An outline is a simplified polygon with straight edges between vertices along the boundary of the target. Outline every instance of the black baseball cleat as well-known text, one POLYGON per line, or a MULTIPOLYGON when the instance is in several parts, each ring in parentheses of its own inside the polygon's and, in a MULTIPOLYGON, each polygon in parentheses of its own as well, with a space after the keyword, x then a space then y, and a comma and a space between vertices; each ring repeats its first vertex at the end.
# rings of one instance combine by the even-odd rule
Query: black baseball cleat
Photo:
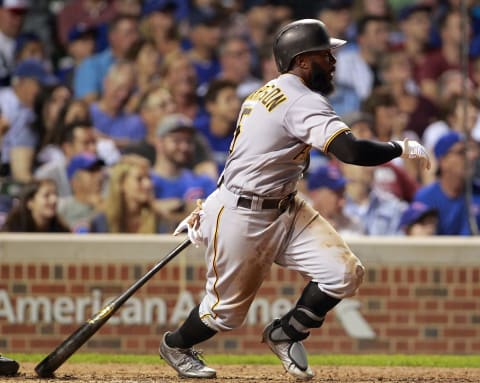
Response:
MULTIPOLYGON (((275 330, 280 329, 280 319, 276 319, 266 326, 263 332, 262 342, 267 344, 271 350, 280 360, 285 370, 293 377, 300 380, 309 380, 314 377, 314 373, 308 365, 307 354, 302 342, 293 340, 285 337, 274 334, 275 330)), ((281 335, 282 331, 276 331, 281 335)))
POLYGON ((11 359, 5 357, 0 355, 0 376, 10 376, 14 375, 18 372, 19 366, 19 365, 15 360, 11 359))

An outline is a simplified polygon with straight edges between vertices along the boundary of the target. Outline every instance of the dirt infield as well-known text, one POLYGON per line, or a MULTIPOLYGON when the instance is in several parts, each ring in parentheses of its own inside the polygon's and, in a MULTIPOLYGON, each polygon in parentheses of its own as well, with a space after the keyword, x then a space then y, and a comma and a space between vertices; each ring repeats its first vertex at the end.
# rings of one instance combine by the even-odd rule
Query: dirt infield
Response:
MULTIPOLYGON (((0 379, 0 382, 12 383, 17 382, 41 382, 50 383, 59 382, 90 383, 94 382, 125 383, 177 382, 188 383, 198 383, 199 379, 181 379, 169 368, 159 361, 159 365, 123 364, 78 364, 68 363, 59 368, 54 379, 40 379, 35 375, 33 363, 25 363, 21 365, 18 376, 0 379)), ((457 383, 480 383, 480 369, 452 368, 392 367, 350 367, 312 366, 317 376, 310 382, 335 383, 345 383, 349 382, 362 383, 457 383)), ((217 369, 218 378, 207 381, 221 383, 284 382, 293 381, 283 371, 280 365, 231 365, 225 366, 211 365, 217 369)))

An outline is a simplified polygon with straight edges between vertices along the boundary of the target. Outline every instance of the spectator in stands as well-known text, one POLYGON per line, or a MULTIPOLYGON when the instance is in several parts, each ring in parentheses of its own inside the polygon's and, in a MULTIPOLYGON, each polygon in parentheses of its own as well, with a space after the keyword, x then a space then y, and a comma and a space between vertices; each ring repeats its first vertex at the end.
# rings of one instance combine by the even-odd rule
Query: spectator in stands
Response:
POLYGON ((354 218, 363 225, 363 230, 366 235, 395 235, 399 234, 399 225, 401 217, 408 204, 393 195, 375 187, 373 182, 374 172, 374 167, 363 167, 341 163, 341 170, 347 180, 346 187, 346 201, 344 209, 345 215, 354 218))
POLYGON ((437 162, 437 180, 419 189, 415 196, 415 200, 437 210, 439 215, 438 230, 438 235, 470 235, 475 232, 470 226, 469 216, 472 215, 477 227, 480 225, 480 195, 473 191, 470 206, 466 195, 466 179, 473 171, 473 167, 468 165, 476 158, 478 158, 478 152, 471 152, 467 147, 467 142, 463 135, 457 132, 450 131, 439 138, 434 147, 434 152, 437 162))
POLYGON ((279 75, 279 73, 275 61, 273 54, 272 45, 272 41, 267 41, 258 49, 258 53, 260 64, 260 71, 262 82, 265 83, 273 79, 279 75))
POLYGON ((91 222, 90 231, 100 233, 121 233, 144 234, 151 234, 159 232, 161 220, 152 207, 153 198, 153 193, 152 182, 150 176, 150 168, 148 160, 142 157, 134 155, 123 156, 120 161, 111 167, 109 174, 109 179, 107 187, 107 193, 105 197, 104 212, 98 214, 91 222))
POLYGON ((89 27, 97 27, 110 22, 114 17, 116 13, 113 2, 105 0, 78 0, 67 2, 63 8, 57 15, 58 35, 60 42, 63 46, 66 46, 68 41, 68 35, 74 25, 81 23, 89 27))
POLYGON ((109 48, 86 59, 77 67, 74 76, 74 91, 75 97, 84 99, 90 102, 97 100, 103 92, 104 80, 110 68, 113 64, 125 59, 127 52, 139 37, 138 22, 137 17, 120 15, 113 20, 109 26, 108 36, 109 44, 109 48))
POLYGON ((381 84, 378 68, 378 63, 381 57, 387 52, 389 39, 389 29, 390 25, 387 18, 380 16, 367 15, 358 21, 358 32, 357 37, 358 49, 348 49, 340 50, 337 55, 336 66, 336 83, 348 86, 354 89, 356 93, 361 100, 366 99, 373 89, 381 84))
POLYGON ((26 32, 21 34, 16 38, 15 45, 14 57, 16 63, 29 59, 35 59, 41 61, 48 62, 50 61, 44 48, 43 43, 39 35, 33 32, 26 32))
POLYGON ((441 47, 438 51, 434 51, 428 54, 425 61, 419 68, 419 75, 420 87, 422 94, 433 102, 437 102, 438 88, 437 82, 442 74, 446 71, 452 69, 461 69, 461 60, 462 32, 462 19, 460 11, 453 9, 446 13, 440 22, 441 47))
POLYGON ((465 97, 461 95, 457 95, 448 100, 443 107, 444 118, 431 123, 425 130, 422 139, 426 148, 433 152, 436 143, 441 136, 450 131, 454 131, 467 134, 467 138, 471 138, 474 129, 480 116, 480 101, 475 97, 465 97))
POLYGON ((90 231, 90 221, 101 211, 103 204, 103 200, 102 189, 104 178, 103 170, 105 163, 96 155, 89 153, 82 153, 72 157, 67 166, 67 173, 72 192, 71 196, 60 198, 58 204, 58 212, 63 221, 67 224, 72 232, 80 233, 90 231))
POLYGON ((137 142, 145 139, 146 129, 138 114, 125 112, 124 107, 135 86, 135 72, 132 64, 128 62, 121 62, 111 66, 104 80, 104 91, 97 102, 93 102, 90 106, 90 113, 93 124, 100 136, 114 141, 117 148, 121 149, 132 142, 137 142))
MULTIPOLYGON (((162 122, 163 118, 175 112, 175 105, 169 90, 162 86, 157 86, 147 91, 140 103, 139 113, 146 127, 147 133, 144 140, 127 146, 124 150, 125 153, 134 153, 142 155, 150 161, 151 167, 156 163, 156 154, 155 143, 157 135, 157 127, 162 122)), ((189 166, 196 174, 205 174, 209 175, 213 178, 217 178, 217 166, 212 157, 211 150, 205 137, 200 134, 196 134, 194 138, 195 144, 195 153, 189 166)))
POLYGON ((156 132, 158 125, 166 115, 172 114, 175 110, 175 104, 173 101, 172 96, 169 90, 161 85, 154 86, 146 91, 139 103, 139 114, 146 128, 146 132, 144 140, 127 146, 127 151, 132 153, 132 151, 142 155, 149 160, 152 167, 155 163, 156 159, 155 143, 156 137, 156 132))
POLYGON ((232 36, 224 38, 219 47, 219 58, 221 69, 221 71, 217 78, 231 81, 237 86, 236 91, 239 98, 243 100, 250 94, 257 89, 263 84, 261 80, 253 76, 251 67, 252 63, 250 48, 246 39, 240 36, 232 36))
POLYGON ((41 90, 42 86, 48 86, 56 83, 57 79, 45 69, 43 63, 36 60, 25 60, 17 65, 13 74, 11 87, 0 88, 0 110, 10 127, 3 137, 1 152, 1 160, 2 164, 1 175, 10 177, 17 182, 29 182, 32 178, 35 150, 39 142, 39 136, 30 128, 35 118, 33 109, 36 98, 41 90))
POLYGON ((62 222, 56 212, 58 196, 55 184, 52 180, 45 179, 43 180, 34 180, 28 183, 23 188, 18 203, 14 205, 8 216, 4 225, 3 230, 9 232, 69 232, 68 226, 62 222))
POLYGON ((408 132, 414 132, 417 137, 421 138, 426 127, 431 123, 439 118, 439 111, 436 105, 427 98, 419 93, 412 76, 411 65, 406 53, 402 51, 396 51, 384 55, 380 62, 380 73, 385 87, 392 96, 398 109, 398 112, 406 117, 406 123, 404 130, 408 132))
POLYGON ((161 76, 165 85, 169 90, 172 95, 176 108, 177 112, 185 115, 196 122, 195 120, 200 117, 203 112, 201 106, 201 102, 196 92, 198 85, 195 68, 185 53, 176 52, 166 56, 162 64, 161 76))
POLYGON ((438 211, 420 202, 412 202, 402 215, 400 223, 400 228, 406 236, 427 236, 434 235, 437 233, 438 215, 438 211))
POLYGON ((71 89, 60 83, 54 86, 42 89, 35 101, 34 107, 35 119, 32 125, 33 131, 37 134, 39 143, 36 148, 34 162, 35 168, 43 163, 58 158, 58 149, 52 150, 52 145, 58 141, 56 125, 59 120, 59 116, 60 112, 71 99, 72 95, 71 89))
POLYGON ((15 66, 15 61, 14 57, 15 51, 15 40, 20 33, 27 13, 30 6, 29 0, 2 0, 0 7, 0 86, 6 86, 10 85, 10 77, 15 66))
POLYGON ((334 227, 336 231, 342 234, 363 234, 363 226, 353 218, 344 214, 343 209, 345 202, 345 186, 347 181, 340 172, 338 168, 334 166, 321 166, 314 172, 308 174, 308 196, 311 201, 313 208, 318 211, 323 218, 334 227))
POLYGON ((172 227, 165 229, 172 231, 179 218, 187 211, 193 210, 196 206, 197 199, 205 199, 216 187, 215 181, 210 177, 193 173, 188 167, 194 152, 194 135, 198 133, 191 120, 186 116, 179 114, 173 114, 164 118, 158 126, 156 144, 157 160, 153 169, 152 176, 156 201, 155 205, 158 210, 173 223, 172 227))
POLYGON ((218 170, 217 176, 223 171, 233 136, 236 126, 237 117, 240 110, 240 101, 237 90, 236 83, 225 79, 218 79, 211 82, 204 99, 205 105, 208 115, 198 122, 197 129, 207 140, 212 151, 218 170))
POLYGON ((347 28, 351 25, 353 13, 352 12, 353 0, 327 0, 325 1, 319 2, 317 14, 317 18, 325 23, 325 24, 330 36, 334 36, 335 38, 346 39, 348 40, 347 33, 347 28))
POLYGON ((142 5, 143 1, 141 0, 113 0, 113 4, 115 9, 115 14, 130 15, 136 17, 141 17, 142 11, 142 5))
POLYGON ((408 4, 401 8, 398 14, 398 23, 402 36, 402 41, 393 47, 394 50, 404 52, 410 64, 413 79, 418 86, 419 82, 419 67, 425 64, 427 53, 431 50, 430 43, 430 35, 432 24, 432 8, 425 4, 417 4, 408 4))
POLYGON ((140 101, 148 90, 160 84, 160 69, 161 57, 152 40, 140 39, 133 45, 127 55, 127 60, 133 63, 135 74, 135 88, 132 93, 125 108, 126 111, 134 113, 138 111, 139 103, 140 101))
POLYGON ((54 161, 47 162, 38 168, 35 172, 35 178, 40 179, 50 179, 54 181, 57 187, 58 193, 60 197, 65 197, 71 195, 71 190, 66 168, 72 157, 81 153, 87 152, 92 154, 96 154, 96 138, 95 131, 90 121, 76 121, 66 125, 60 139, 60 148, 62 149, 63 159, 61 157, 54 161))
POLYGON ((145 38, 153 41, 157 51, 162 57, 172 52, 179 51, 181 48, 180 35, 175 17, 175 12, 177 9, 177 2, 173 0, 146 0, 143 5, 141 27, 142 32, 145 38))
POLYGON ((83 100, 69 98, 59 110, 56 119, 48 123, 52 125, 52 129, 48 131, 36 157, 37 166, 52 161, 57 161, 64 162, 65 157, 61 145, 61 141, 65 131, 66 126, 75 122, 81 121, 85 122, 90 120, 89 105, 83 100))
POLYGON ((205 10, 199 10, 190 13, 189 22, 190 29, 188 35, 191 47, 188 51, 188 56, 194 67, 196 73, 197 81, 199 87, 208 83, 219 75, 221 69, 219 61, 216 55, 216 50, 219 45, 222 31, 221 26, 221 18, 214 12, 207 13, 205 10))
POLYGON ((88 26, 85 24, 75 24, 69 32, 65 50, 67 55, 61 58, 58 64, 58 77, 63 83, 73 89, 74 83, 75 72, 79 65, 86 59, 92 56, 95 52, 95 43, 96 31, 93 26, 88 26))

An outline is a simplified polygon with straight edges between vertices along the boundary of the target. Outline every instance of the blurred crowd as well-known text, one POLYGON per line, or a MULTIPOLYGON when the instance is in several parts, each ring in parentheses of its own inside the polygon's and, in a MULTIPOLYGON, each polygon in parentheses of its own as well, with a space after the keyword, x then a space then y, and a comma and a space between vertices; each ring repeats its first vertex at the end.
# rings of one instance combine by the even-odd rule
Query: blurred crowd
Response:
POLYGON ((272 41, 277 28, 298 18, 318 18, 325 23, 331 36, 346 39, 349 43, 336 50, 335 90, 327 99, 358 138, 386 140, 418 139, 431 153, 433 165, 429 172, 419 168, 415 162, 399 158, 381 166, 369 168, 347 165, 312 148, 309 167, 301 184, 302 195, 341 233, 356 235, 476 235, 480 221, 480 4, 473 0, 156 0, 0 0, 0 228, 10 232, 142 233, 170 233, 183 218, 216 188, 217 179, 223 168, 243 98, 278 75, 272 52, 272 41))

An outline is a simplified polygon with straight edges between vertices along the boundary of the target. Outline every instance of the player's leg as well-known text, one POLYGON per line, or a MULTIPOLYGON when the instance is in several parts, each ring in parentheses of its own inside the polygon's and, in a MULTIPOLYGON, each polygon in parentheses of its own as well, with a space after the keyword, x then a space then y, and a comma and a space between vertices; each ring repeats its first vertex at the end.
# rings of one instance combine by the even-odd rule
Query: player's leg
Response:
POLYGON ((273 321, 264 330, 263 339, 280 359, 288 372, 295 376, 305 379, 311 378, 314 374, 308 366, 307 355, 301 341, 309 336, 309 329, 320 327, 323 323, 326 315, 344 297, 353 295, 361 282, 363 275, 363 267, 360 262, 351 252, 347 245, 330 224, 316 213, 310 206, 302 203, 297 198, 294 211, 287 214, 295 214, 294 225, 290 242, 284 254, 277 258, 277 263, 291 269, 299 271, 310 280, 294 308, 281 318, 273 321))
POLYGON ((227 202, 212 196, 204 204, 205 215, 201 224, 202 232, 207 233, 208 243, 206 254, 207 275, 206 294, 198 308, 194 309, 180 328, 173 332, 165 335, 159 350, 161 355, 181 376, 214 377, 214 371, 192 359, 195 355, 192 347, 201 342, 210 338, 218 331, 228 331, 241 325, 256 294, 270 268, 272 263, 282 244, 283 240, 275 235, 276 229, 268 224, 280 215, 274 210, 253 213, 245 209, 231 209, 227 202), (178 359, 186 361, 179 366, 178 359), (193 365, 193 371, 186 369, 193 365))

